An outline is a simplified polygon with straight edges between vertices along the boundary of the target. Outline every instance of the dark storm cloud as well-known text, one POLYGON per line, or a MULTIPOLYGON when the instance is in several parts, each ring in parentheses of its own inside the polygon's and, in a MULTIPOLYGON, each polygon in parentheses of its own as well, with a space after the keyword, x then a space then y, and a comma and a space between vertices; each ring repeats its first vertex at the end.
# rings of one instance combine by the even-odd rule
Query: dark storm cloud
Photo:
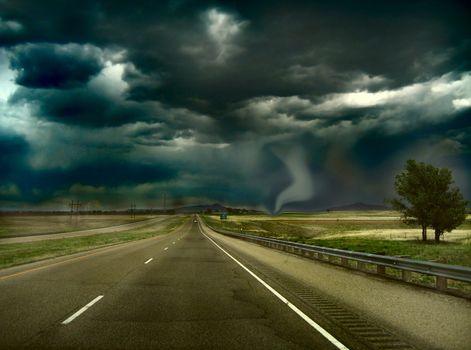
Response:
POLYGON ((7 133, 0 129, 0 181, 5 182, 12 181, 17 177, 19 172, 22 172, 25 168, 25 158, 29 151, 29 145, 21 136, 7 133))
POLYGON ((383 76, 387 79, 380 87, 387 83, 392 86, 410 83, 425 71, 430 75, 439 75, 455 69, 466 70, 462 57, 471 47, 465 39, 470 32, 465 13, 460 3, 418 2, 404 6, 365 1, 361 5, 348 1, 332 4, 326 1, 310 2, 276 2, 264 3, 242 2, 226 3, 185 1, 153 4, 145 2, 85 2, 75 16, 54 3, 46 3, 43 8, 26 1, 22 4, 6 6, 11 18, 25 22, 35 22, 28 16, 22 20, 27 8, 40 13, 50 11, 47 30, 30 30, 28 40, 56 41, 63 42, 74 37, 64 22, 82 25, 89 24, 79 41, 105 45, 118 45, 128 50, 128 59, 134 63, 141 73, 141 78, 125 75, 131 82, 129 98, 144 100, 157 100, 172 105, 182 106, 209 114, 218 119, 231 112, 232 103, 260 96, 288 96, 312 94, 318 95, 347 89, 358 75, 383 76), (208 14, 209 9, 217 9, 230 16, 228 23, 240 27, 240 32, 221 43, 235 50, 222 62, 217 63, 218 44, 208 33, 208 14), (62 32, 63 38, 56 38, 62 32))
POLYGON ((175 170, 164 165, 152 165, 138 164, 128 161, 126 163, 103 161, 102 162, 93 164, 88 164, 64 170, 56 169, 38 172, 33 178, 27 179, 23 179, 25 185, 41 188, 47 187, 53 183, 55 187, 63 187, 75 183, 80 183, 85 185, 100 186, 107 186, 128 185, 152 181, 164 181, 174 178, 176 174, 175 170))
MULTIPOLYGON (((379 202, 389 193, 394 173, 400 170, 408 156, 455 168, 462 184, 470 170, 469 132, 471 28, 466 3, 458 1, 381 2, 377 1, 177 1, 84 1, 73 9, 66 1, 0 1, 0 44, 8 54, 17 87, 2 110, 12 110, 6 126, 14 125, 27 136, 29 144, 15 137, 4 144, 18 141, 18 152, 11 156, 25 166, 27 159, 35 167, 21 168, 1 163, 12 174, 18 174, 19 191, 45 201, 55 189, 64 194, 76 184, 92 187, 74 189, 112 195, 113 188, 132 192, 133 186, 147 185, 160 192, 159 182, 176 181, 169 191, 180 197, 209 197, 236 203, 262 204, 271 209, 278 195, 292 180, 289 170, 273 149, 300 147, 306 152, 306 166, 312 173, 315 191, 314 199, 298 204, 298 208, 315 208, 361 200, 379 202), (75 150, 73 157, 53 156, 60 146, 68 152, 75 150), (33 188, 48 188, 38 197, 32 195, 33 188), (31 117, 22 119, 22 108, 28 109, 31 117), (24 131, 24 123, 31 123, 31 129, 24 131)), ((3 192, 15 193, 15 183, 9 181, 3 192)))
POLYGON ((182 128, 181 130, 176 130, 168 127, 161 123, 159 123, 155 125, 143 125, 130 132, 129 135, 136 144, 148 146, 155 146, 166 145, 176 137, 188 138, 192 136, 191 130, 182 128))
POLYGON ((10 20, 6 20, 0 17, 0 34, 3 35, 14 35, 22 31, 23 27, 19 22, 14 21, 10 20))
POLYGON ((63 45, 47 44, 27 44, 17 46, 11 50, 11 57, 10 62, 11 68, 17 71, 16 83, 23 86, 31 88, 54 88, 65 89, 75 87, 84 84, 93 76, 100 72, 103 66, 100 50, 92 46, 82 46, 74 44, 63 45))
POLYGON ((71 6, 69 2, 65 2, 60 0, 36 1, 23 0, 13 1, 2 1, 0 4, 0 11, 2 18, 19 23, 23 29, 14 35, 0 35, 0 45, 10 46, 21 43, 28 42, 42 42, 65 43, 73 42, 80 43, 88 42, 97 28, 97 23, 100 19, 100 6, 99 2, 91 0, 85 0, 80 2, 80 6, 71 6))
POLYGON ((9 102, 13 104, 32 103, 37 109, 37 115, 46 119, 66 124, 79 125, 91 127, 99 127, 113 125, 119 125, 137 120, 145 120, 149 119, 150 113, 149 108, 135 103, 116 100, 100 91, 94 91, 87 88, 81 88, 66 90, 59 90, 31 89, 19 88, 11 98, 9 102))
MULTIPOLYGON (((98 188, 104 195, 102 199, 107 202, 106 193, 111 192, 113 188, 126 186, 132 188, 140 183, 166 181, 176 178, 176 170, 167 165, 159 164, 150 165, 134 163, 131 161, 103 161, 98 163, 88 164, 66 169, 35 170, 28 166, 24 166, 19 169, 15 169, 16 173, 14 177, 8 176, 2 179, 2 184, 13 186, 21 192, 23 201, 35 203, 40 203, 54 197, 55 193, 62 192, 66 198, 75 195, 79 195, 88 192, 75 189, 75 194, 68 193, 75 183, 83 187, 98 188)), ((0 188, 0 201, 8 199, 8 197, 1 193, 1 186, 0 188)))
POLYGON ((393 188, 394 176, 402 170, 407 159, 415 159, 429 163, 439 167, 445 167, 452 169, 454 178, 457 184, 468 198, 471 194, 469 185, 469 175, 471 171, 470 145, 468 141, 470 124, 469 111, 462 113, 453 120, 439 125, 430 124, 417 129, 411 129, 398 134, 386 134, 380 129, 372 130, 360 136, 355 142, 353 146, 347 147, 341 144, 326 151, 326 160, 322 169, 324 181, 329 182, 325 187, 324 199, 315 198, 322 202, 330 202, 334 206, 339 201, 346 203, 358 200, 381 203, 383 199, 390 198, 394 195, 393 188))
MULTIPOLYGON (((212 64, 214 55, 204 22, 198 16, 198 12, 178 20, 172 17, 150 25, 140 35, 141 40, 126 44, 130 49, 130 57, 143 72, 163 72, 165 77, 160 91, 149 89, 147 98, 159 98, 165 101, 205 111, 217 109, 223 112, 228 109, 228 103, 244 100, 256 96, 272 95, 283 96, 290 95, 321 94, 345 89, 346 81, 340 78, 362 73, 387 76, 392 87, 410 83, 425 71, 433 75, 440 75, 460 66, 454 60, 460 49, 455 49, 458 45, 467 46, 463 36, 470 33, 466 24, 467 18, 458 6, 427 2, 399 10, 391 6, 366 5, 359 8, 348 2, 338 5, 296 3, 288 6, 281 4, 259 5, 247 3, 229 7, 228 12, 236 22, 246 23, 233 42, 241 49, 223 64, 212 64), (147 46, 146 35, 159 43, 156 50, 147 46), (453 30, 447 28, 448 20, 454 20, 453 30), (449 49, 445 56, 441 51, 449 49)), ((141 88, 139 96, 145 95, 141 88)), ((125 22, 131 18, 120 18, 125 22)))
POLYGON ((30 173, 27 163, 27 156, 30 150, 28 143, 19 135, 10 134, 0 129, 0 206, 3 207, 6 202, 14 203, 24 200, 23 194, 16 181, 24 174, 30 173))
POLYGON ((470 69, 462 58, 469 50, 469 25, 464 6, 457 2, 421 1, 401 6, 380 2, 315 2, 271 2, 267 3, 241 2, 181 2, 178 6, 174 3, 120 2, 85 2, 77 12, 66 11, 62 5, 53 2, 39 5, 26 1, 7 5, 6 12, 18 21, 32 24, 22 40, 67 42, 71 40, 94 43, 98 45, 117 45, 127 48, 130 58, 145 75, 158 75, 164 77, 160 88, 139 85, 130 93, 137 98, 158 99, 168 103, 206 111, 216 108, 226 110, 227 103, 265 95, 300 95, 308 93, 322 94, 344 88, 345 84, 339 76, 358 73, 387 76, 394 85, 409 83, 424 73, 439 75, 455 69, 464 70, 470 69), (211 65, 218 52, 217 44, 208 35, 207 10, 217 8, 232 16, 232 22, 241 25, 241 31, 225 44, 240 48, 222 64, 211 65), (47 26, 39 31, 36 27, 37 22, 27 13, 48 14, 47 26), (312 73, 305 75, 304 81, 297 79, 300 70, 312 73))

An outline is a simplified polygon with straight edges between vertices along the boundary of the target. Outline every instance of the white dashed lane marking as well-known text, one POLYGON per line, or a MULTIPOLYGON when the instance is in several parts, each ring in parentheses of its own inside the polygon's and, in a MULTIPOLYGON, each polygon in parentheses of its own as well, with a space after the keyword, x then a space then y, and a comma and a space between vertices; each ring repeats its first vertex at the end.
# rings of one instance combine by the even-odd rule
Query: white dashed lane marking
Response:
POLYGON ((75 313, 61 323, 65 325, 71 322, 83 313, 97 302, 105 296, 101 295, 97 297, 90 302, 75 313))

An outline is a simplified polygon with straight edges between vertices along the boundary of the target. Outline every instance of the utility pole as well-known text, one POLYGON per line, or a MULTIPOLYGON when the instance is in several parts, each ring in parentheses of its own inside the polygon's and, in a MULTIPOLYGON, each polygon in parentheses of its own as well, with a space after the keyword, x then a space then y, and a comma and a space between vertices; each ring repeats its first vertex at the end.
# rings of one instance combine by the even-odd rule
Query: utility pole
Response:
POLYGON ((130 205, 130 208, 131 216, 134 220, 135 216, 136 203, 135 205, 134 203, 130 205))
POLYGON ((76 201, 72 200, 69 204, 70 211, 71 215, 75 212, 76 213, 78 213, 81 207, 82 207, 82 203, 78 200, 76 201))
POLYGON ((166 211, 166 194, 164 191, 163 196, 163 208, 165 214, 166 211))
POLYGON ((72 222, 72 220, 74 216, 74 213, 77 220, 74 221, 76 221, 78 220, 78 216, 80 208, 81 208, 82 204, 79 200, 73 201, 75 200, 71 200, 70 204, 69 202, 70 212, 70 219, 72 222))
POLYGON ((78 214, 80 211, 81 206, 82 208, 82 203, 78 200, 76 203, 76 213, 78 214))

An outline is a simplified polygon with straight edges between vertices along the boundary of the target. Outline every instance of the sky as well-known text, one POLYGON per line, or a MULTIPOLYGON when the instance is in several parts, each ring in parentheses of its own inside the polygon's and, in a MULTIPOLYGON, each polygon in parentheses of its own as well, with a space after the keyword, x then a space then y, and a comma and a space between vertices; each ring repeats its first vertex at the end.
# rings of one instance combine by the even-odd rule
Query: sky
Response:
POLYGON ((139 207, 161 208, 165 197, 167 206, 214 203, 276 212, 290 210, 320 210, 333 206, 361 202, 380 204, 394 195, 394 177, 403 170, 408 158, 451 169, 456 184, 467 199, 471 198, 471 17, 465 1, 165 1, 81 1, 79 5, 64 1, 0 0, 0 209, 66 209, 70 200, 80 200, 88 209, 123 209, 134 203, 139 207))

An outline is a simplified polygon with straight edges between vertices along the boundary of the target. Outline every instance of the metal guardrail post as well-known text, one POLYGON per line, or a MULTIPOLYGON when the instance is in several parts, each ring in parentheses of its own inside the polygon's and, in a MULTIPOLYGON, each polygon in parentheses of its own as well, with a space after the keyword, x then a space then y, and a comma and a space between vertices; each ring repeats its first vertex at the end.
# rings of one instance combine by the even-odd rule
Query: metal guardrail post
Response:
POLYGON ((436 281, 436 289, 441 290, 446 290, 447 288, 447 278, 441 276, 437 276, 435 277, 436 281))
POLYGON ((401 270, 401 279, 406 282, 410 282, 411 278, 411 272, 406 270, 401 270))

